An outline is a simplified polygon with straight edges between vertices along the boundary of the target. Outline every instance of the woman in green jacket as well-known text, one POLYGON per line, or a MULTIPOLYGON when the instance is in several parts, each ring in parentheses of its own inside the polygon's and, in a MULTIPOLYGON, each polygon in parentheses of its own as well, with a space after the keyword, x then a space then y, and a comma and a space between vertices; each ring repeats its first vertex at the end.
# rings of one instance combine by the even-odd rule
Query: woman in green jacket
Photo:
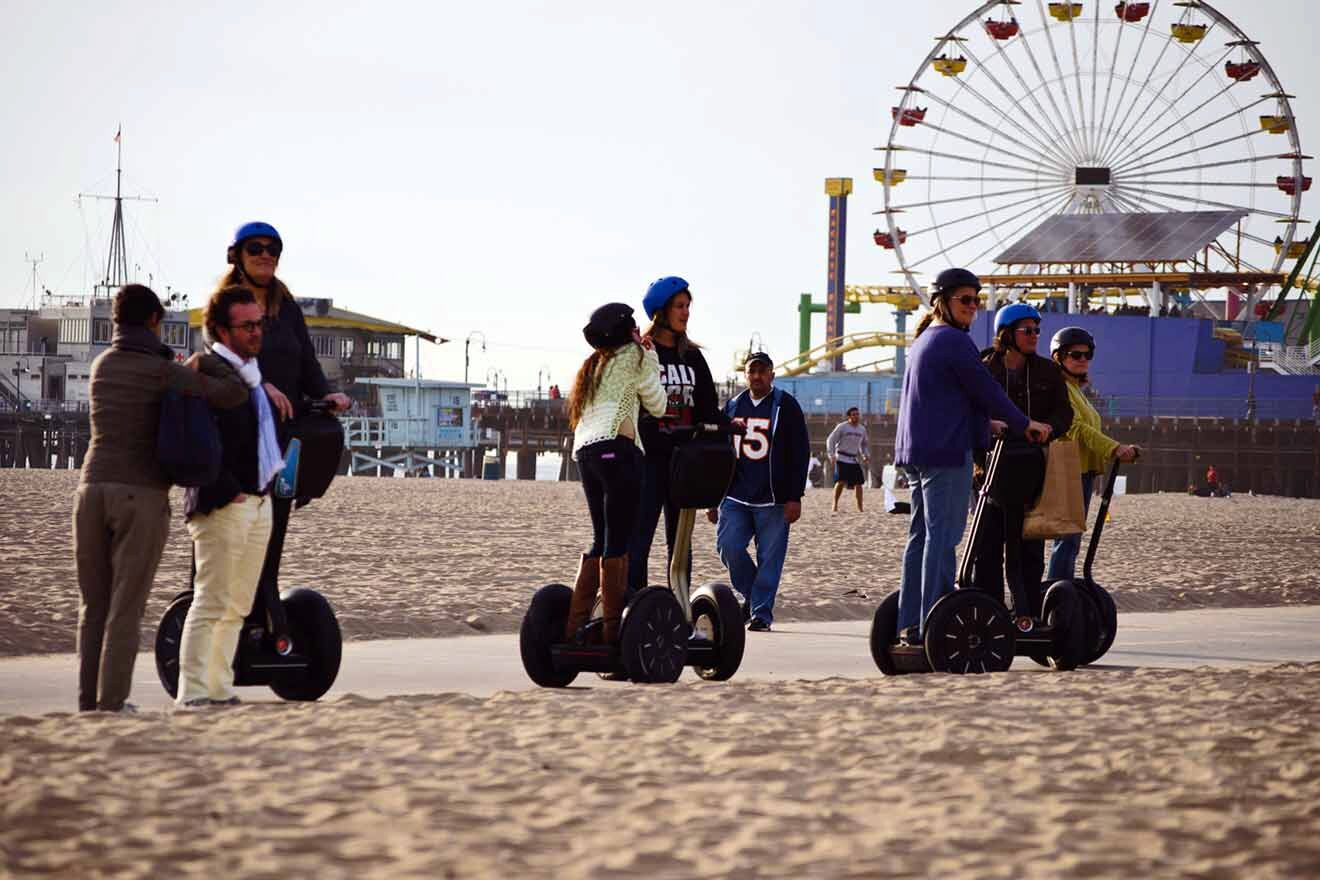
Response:
MULTIPOLYGON (((1086 329, 1074 326, 1061 329, 1052 338, 1051 355, 1060 366, 1066 381, 1068 394, 1073 411, 1072 424, 1064 438, 1075 441, 1079 448, 1082 470, 1081 478, 1084 510, 1088 507, 1096 475, 1105 470, 1110 459, 1117 458, 1125 463, 1135 461, 1141 451, 1136 446, 1122 444, 1102 433, 1100 417, 1083 392, 1083 387, 1088 381, 1089 366, 1095 355, 1094 339, 1086 329)), ((1047 582, 1073 578, 1081 537, 1081 533, 1054 540, 1047 575, 1047 582)))

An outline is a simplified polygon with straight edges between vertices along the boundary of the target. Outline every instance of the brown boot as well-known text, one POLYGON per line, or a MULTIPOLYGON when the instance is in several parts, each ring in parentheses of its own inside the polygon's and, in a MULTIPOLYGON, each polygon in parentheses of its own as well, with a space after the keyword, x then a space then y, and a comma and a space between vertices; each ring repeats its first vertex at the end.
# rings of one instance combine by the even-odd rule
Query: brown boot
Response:
POLYGON ((602 595, 604 640, 608 644, 618 643, 619 639, 621 617, 626 601, 626 595, 628 571, 628 555, 615 557, 602 557, 600 562, 601 576, 600 590, 602 595))
POLYGON ((565 632, 565 641, 572 641, 583 626, 589 621, 600 584, 601 567, 599 557, 582 555, 574 586, 565 632))

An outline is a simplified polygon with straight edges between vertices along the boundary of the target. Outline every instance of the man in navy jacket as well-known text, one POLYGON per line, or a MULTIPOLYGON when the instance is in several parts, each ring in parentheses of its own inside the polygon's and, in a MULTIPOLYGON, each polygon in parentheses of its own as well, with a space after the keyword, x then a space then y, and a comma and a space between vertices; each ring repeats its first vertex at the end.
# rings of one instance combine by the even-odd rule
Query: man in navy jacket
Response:
POLYGON ((800 517, 809 456, 809 436, 802 410, 792 395, 773 387, 773 362, 765 352, 755 352, 745 362, 747 389, 728 401, 723 412, 746 427, 745 435, 734 438, 739 457, 733 482, 720 507, 706 512, 710 521, 717 523, 717 550, 730 575, 733 587, 744 597, 744 614, 750 631, 769 631, 773 620, 773 607, 787 550, 790 525, 800 517), (757 556, 754 563, 746 548, 755 538, 757 556))

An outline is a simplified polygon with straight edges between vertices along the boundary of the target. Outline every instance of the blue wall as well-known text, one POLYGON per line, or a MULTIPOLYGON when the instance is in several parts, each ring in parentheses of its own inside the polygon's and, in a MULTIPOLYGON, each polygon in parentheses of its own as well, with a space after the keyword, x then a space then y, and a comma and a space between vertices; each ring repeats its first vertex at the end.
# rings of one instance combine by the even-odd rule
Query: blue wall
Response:
MULTIPOLYGON (((1213 321, 1201 319, 1045 313, 1042 318, 1041 354, 1048 354, 1049 338, 1064 326, 1082 326, 1096 338, 1097 356, 1091 371, 1091 383, 1102 404, 1102 415, 1183 415, 1244 417, 1249 378, 1245 369, 1223 369, 1225 343, 1213 337, 1213 321)), ((1257 371, 1254 390, 1259 418, 1311 418, 1313 391, 1320 386, 1320 377, 1280 375, 1271 371, 1257 371)), ((981 348, 989 345, 993 337, 993 315, 981 313, 972 327, 972 337, 981 348)))
POLYGON ((856 406, 864 412, 876 414, 896 413, 901 389, 901 378, 892 374, 869 373, 831 372, 792 377, 776 378, 775 385, 793 395, 806 413, 844 413, 849 407, 856 406))

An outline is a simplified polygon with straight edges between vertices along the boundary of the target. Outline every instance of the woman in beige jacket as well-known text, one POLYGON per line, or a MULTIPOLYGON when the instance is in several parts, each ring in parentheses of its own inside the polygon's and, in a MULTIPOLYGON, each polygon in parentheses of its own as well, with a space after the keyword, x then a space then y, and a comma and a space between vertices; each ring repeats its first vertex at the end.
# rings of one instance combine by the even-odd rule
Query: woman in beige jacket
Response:
POLYGON ((628 568, 627 547, 636 522, 641 489, 643 450, 637 427, 641 405, 656 418, 664 416, 668 399, 659 379, 660 364, 650 340, 640 336, 631 306, 612 302, 597 309, 582 332, 593 350, 577 373, 569 404, 569 424, 574 430, 574 450, 594 529, 592 547, 581 557, 564 637, 571 641, 589 619, 598 590, 602 597, 605 641, 617 642, 626 589, 628 568))

